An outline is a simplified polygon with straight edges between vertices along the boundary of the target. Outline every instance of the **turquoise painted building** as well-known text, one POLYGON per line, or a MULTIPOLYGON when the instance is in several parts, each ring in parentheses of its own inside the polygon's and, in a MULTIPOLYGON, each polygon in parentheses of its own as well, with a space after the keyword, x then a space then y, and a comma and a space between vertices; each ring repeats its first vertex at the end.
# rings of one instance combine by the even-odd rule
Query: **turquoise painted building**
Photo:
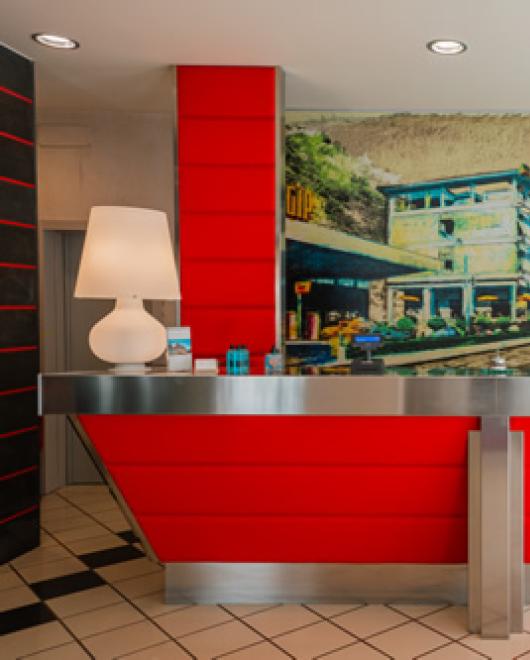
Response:
POLYGON ((464 318, 468 324, 474 315, 481 314, 494 317, 507 316, 514 320, 518 317, 526 317, 526 303, 524 294, 530 291, 530 170, 525 165, 519 169, 506 170, 406 184, 378 187, 387 199, 387 241, 390 246, 439 260, 443 268, 387 278, 387 321, 392 323, 397 300, 403 301, 405 312, 415 315, 422 324, 435 315, 447 318, 464 318))

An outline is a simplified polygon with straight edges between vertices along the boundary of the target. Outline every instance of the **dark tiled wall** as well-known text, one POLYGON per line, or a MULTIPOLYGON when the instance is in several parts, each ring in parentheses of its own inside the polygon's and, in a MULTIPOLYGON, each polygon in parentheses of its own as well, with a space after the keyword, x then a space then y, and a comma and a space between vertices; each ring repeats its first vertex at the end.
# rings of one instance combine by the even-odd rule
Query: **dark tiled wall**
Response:
POLYGON ((4 47, 0 47, 0 564, 39 544, 39 426, 36 403, 36 379, 38 370, 37 243, 35 200, 34 112, 33 99, 33 63, 4 47))

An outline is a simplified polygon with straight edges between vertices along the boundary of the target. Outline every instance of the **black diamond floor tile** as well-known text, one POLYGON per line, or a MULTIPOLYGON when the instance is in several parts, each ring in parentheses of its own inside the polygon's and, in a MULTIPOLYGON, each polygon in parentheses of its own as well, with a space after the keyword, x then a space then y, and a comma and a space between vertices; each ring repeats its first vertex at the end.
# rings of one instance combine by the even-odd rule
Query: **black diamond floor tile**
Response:
POLYGON ((73 593, 94 587, 104 585, 105 581, 97 574, 89 570, 43 581, 30 584, 31 589, 43 600, 49 599, 73 593))
POLYGON ((116 534, 125 541, 132 544, 133 543, 139 542, 139 540, 133 532, 129 530, 125 531, 119 532, 116 534))
POLYGON ((17 608, 0 613, 0 635, 3 635, 33 627, 34 626, 56 620, 56 618, 52 611, 43 603, 35 603, 29 605, 17 608))
POLYGON ((139 558, 145 555, 132 545, 128 545, 126 546, 121 546, 79 555, 78 558, 91 568, 98 568, 126 561, 139 558))

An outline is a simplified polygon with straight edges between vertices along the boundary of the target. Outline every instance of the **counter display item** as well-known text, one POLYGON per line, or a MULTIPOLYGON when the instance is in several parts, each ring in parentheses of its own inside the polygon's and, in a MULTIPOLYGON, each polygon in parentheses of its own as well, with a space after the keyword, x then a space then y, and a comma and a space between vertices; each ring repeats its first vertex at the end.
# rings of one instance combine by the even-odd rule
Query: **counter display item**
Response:
POLYGON ((248 375, 250 371, 250 356, 249 351, 246 346, 242 345, 237 346, 231 345, 226 354, 226 375, 248 375))
POLYGON ((283 358, 282 354, 276 347, 272 347, 270 352, 265 355, 264 363, 265 371, 265 375, 281 375, 283 372, 283 358))
POLYGON ((167 368, 169 371, 182 372, 192 372, 191 332, 189 327, 169 327, 167 330, 167 368))

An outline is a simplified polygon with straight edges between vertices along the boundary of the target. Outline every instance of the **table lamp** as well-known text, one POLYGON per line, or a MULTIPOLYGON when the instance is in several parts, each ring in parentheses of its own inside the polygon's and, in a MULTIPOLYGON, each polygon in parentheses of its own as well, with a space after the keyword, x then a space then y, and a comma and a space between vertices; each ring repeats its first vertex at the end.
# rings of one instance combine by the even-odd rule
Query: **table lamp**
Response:
POLYGON ((145 370, 145 363, 155 359, 161 355, 166 347, 166 332, 164 326, 144 309, 143 299, 180 300, 180 294, 175 261, 166 214, 160 211, 128 207, 98 206, 91 209, 74 295, 77 298, 107 298, 116 299, 115 309, 94 325, 89 334, 89 345, 93 353, 102 360, 115 364, 118 372, 145 370))

